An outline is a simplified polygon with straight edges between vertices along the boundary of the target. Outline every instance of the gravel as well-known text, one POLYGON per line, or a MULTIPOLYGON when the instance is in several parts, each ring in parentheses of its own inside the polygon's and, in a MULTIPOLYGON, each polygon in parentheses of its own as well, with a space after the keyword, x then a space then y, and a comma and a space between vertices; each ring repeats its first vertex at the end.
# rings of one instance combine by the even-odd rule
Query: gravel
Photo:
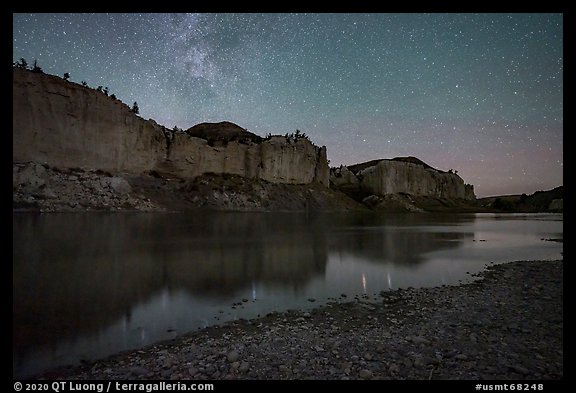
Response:
POLYGON ((275 313, 253 321, 242 320, 211 327, 142 349, 126 352, 79 366, 56 369, 37 377, 52 379, 356 379, 456 379, 537 380, 562 379, 563 373, 563 261, 519 261, 488 267, 479 280, 464 285, 385 292, 370 300, 370 310, 358 301, 342 303, 334 302, 308 312, 294 311, 275 313))
POLYGON ((70 212, 102 210, 109 211, 165 211, 162 207, 157 206, 141 193, 133 191, 129 183, 123 176, 129 177, 125 174, 113 174, 104 171, 75 168, 59 169, 36 163, 30 163, 13 164, 13 206, 14 210, 49 212, 70 212))

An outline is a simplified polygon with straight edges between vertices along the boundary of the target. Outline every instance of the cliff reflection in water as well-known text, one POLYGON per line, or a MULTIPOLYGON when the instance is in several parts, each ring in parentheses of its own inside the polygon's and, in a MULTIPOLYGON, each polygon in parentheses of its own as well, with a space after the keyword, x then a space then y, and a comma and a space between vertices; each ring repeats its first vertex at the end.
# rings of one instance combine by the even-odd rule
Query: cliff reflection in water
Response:
POLYGON ((14 270, 13 277, 15 345, 34 345, 59 337, 76 335, 79 330, 95 329, 121 316, 128 310, 166 288, 170 290, 182 288, 196 296, 231 299, 238 289, 249 286, 254 280, 296 289, 304 285, 314 275, 323 273, 326 265, 326 248, 325 235, 306 225, 304 216, 291 214, 284 217, 238 213, 234 214, 223 214, 216 219, 176 215, 128 214, 124 215, 92 214, 67 214, 47 216, 14 216, 14 270))
POLYGON ((360 215, 317 215, 269 213, 137 214, 91 214, 15 215, 13 223, 13 342, 15 358, 33 354, 42 346, 58 352, 58 342, 79 340, 85 334, 98 334, 119 320, 129 319, 134 310, 165 292, 172 293, 183 291, 196 301, 227 309, 254 286, 270 289, 268 297, 279 293, 288 294, 295 300, 290 304, 280 304, 288 295, 267 301, 276 308, 283 309, 306 303, 305 288, 323 281, 330 252, 347 252, 372 262, 390 261, 410 265, 422 262, 422 252, 457 246, 456 240, 468 235, 458 232, 395 230, 395 225, 407 225, 408 215, 399 219, 360 215))
POLYGON ((351 254, 368 262, 379 263, 387 262, 397 265, 416 265, 425 261, 425 254, 432 251, 453 248, 460 245, 459 241, 473 237, 475 233, 464 230, 453 230, 454 226, 472 222, 475 217, 463 215, 459 216, 442 214, 425 216, 419 215, 391 214, 393 215, 356 215, 342 216, 338 225, 339 229, 331 236, 329 244, 330 250, 351 254))

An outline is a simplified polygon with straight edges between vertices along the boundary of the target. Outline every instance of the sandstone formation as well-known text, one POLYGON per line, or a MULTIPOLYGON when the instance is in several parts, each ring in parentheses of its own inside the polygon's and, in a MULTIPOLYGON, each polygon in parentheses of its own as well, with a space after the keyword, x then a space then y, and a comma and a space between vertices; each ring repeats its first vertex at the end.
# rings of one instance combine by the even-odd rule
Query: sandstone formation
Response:
POLYGON ((137 173, 152 169, 158 161, 165 157, 166 142, 164 136, 150 123, 132 113, 128 106, 102 93, 62 79, 55 76, 14 69, 13 74, 13 162, 24 162, 33 161, 57 167, 78 167, 137 173))
POLYGON ((146 121, 132 112, 128 106, 102 92, 69 82, 55 76, 31 72, 15 68, 13 74, 13 163, 36 162, 59 168, 88 168, 136 174, 156 170, 168 176, 195 177, 205 173, 234 174, 256 179, 261 179, 276 183, 297 184, 319 183, 329 186, 329 173, 325 147, 318 148, 305 138, 275 137, 264 139, 228 122, 201 125, 193 127, 186 132, 173 132, 151 120, 146 121))
POLYGON ((218 143, 213 146, 209 145, 209 141, 191 136, 183 132, 178 132, 173 135, 168 152, 167 159, 158 166, 159 170, 174 174, 184 178, 193 178, 206 173, 223 173, 239 175, 248 178, 261 179, 275 183, 296 184, 305 184, 316 182, 329 186, 329 168, 327 162, 326 147, 318 148, 306 139, 286 138, 282 136, 275 136, 260 143, 231 141, 226 143, 218 143))
POLYGON ((403 157, 392 159, 383 159, 355 165, 349 167, 333 168, 331 172, 331 183, 340 188, 355 188, 360 192, 368 195, 372 194, 382 196, 393 194, 403 193, 420 196, 450 199, 461 199, 474 200, 475 196, 472 185, 465 184, 463 180, 457 174, 436 169, 413 157, 403 157))
POLYGON ((475 201, 473 187, 464 183, 456 173, 439 171, 413 157, 379 160, 329 170, 326 147, 318 147, 302 134, 261 137, 231 122, 202 123, 185 130, 170 130, 151 119, 143 120, 125 104, 102 91, 79 85, 56 76, 13 68, 13 199, 16 209, 50 211, 106 209, 111 210, 173 210, 206 207, 237 210, 298 209, 326 208, 332 210, 337 206, 344 210, 366 206, 376 210, 423 211, 429 202, 417 198, 437 198, 443 209, 452 209, 449 200, 475 201), (276 200, 270 200, 270 195, 277 195, 276 200), (211 188, 206 186, 207 181, 213 183, 211 188), (332 183, 333 190, 326 189, 332 183))

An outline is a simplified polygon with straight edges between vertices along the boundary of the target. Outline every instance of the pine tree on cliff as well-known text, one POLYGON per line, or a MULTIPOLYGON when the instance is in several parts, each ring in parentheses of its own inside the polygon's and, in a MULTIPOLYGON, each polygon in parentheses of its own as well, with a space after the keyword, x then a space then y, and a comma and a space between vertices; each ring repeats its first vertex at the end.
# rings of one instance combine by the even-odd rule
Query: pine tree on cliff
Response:
POLYGON ((132 107, 131 111, 136 114, 139 114, 139 108, 137 102, 135 101, 132 107))
POLYGON ((35 58, 33 68, 32 67, 32 72, 37 73, 43 73, 43 71, 41 67, 37 64, 37 60, 35 58))
POLYGON ((70 75, 67 71, 65 74, 64 72, 63 79, 67 81, 68 81, 69 77, 70 79, 70 75))

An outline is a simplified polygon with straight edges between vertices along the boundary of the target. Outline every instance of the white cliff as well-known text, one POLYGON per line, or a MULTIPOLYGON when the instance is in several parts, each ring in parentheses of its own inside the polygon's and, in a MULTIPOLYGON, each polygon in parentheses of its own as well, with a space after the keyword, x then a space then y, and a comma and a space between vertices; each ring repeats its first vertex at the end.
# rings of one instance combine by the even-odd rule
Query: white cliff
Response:
POLYGON ((475 199, 473 186, 464 183, 463 179, 455 173, 441 171, 433 168, 413 157, 388 160, 390 159, 385 159, 353 166, 333 169, 331 176, 331 183, 338 187, 357 187, 359 191, 369 194, 382 195, 405 193, 418 196, 425 196, 450 199, 466 199, 471 200, 475 199))
POLYGON ((305 184, 316 182, 329 186, 329 170, 325 147, 317 147, 305 138, 272 137, 265 139, 250 133, 231 123, 204 123, 200 125, 212 132, 226 135, 230 129, 242 137, 228 141, 212 143, 209 132, 201 138, 182 132, 171 132, 151 120, 145 120, 133 113, 128 106, 98 91, 67 81, 55 76, 32 72, 15 68, 13 72, 13 163, 36 162, 55 167, 97 169, 138 174, 153 170, 184 178, 194 178, 205 173, 234 174, 249 178, 266 180, 274 183, 305 184))

